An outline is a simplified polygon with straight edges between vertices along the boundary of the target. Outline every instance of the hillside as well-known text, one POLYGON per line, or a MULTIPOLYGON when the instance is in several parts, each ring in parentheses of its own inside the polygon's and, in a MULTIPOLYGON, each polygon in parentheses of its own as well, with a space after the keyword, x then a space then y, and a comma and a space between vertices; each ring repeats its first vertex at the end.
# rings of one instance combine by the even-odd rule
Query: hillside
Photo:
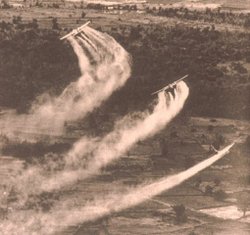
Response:
POLYGON ((0 9, 0 118, 2 129, 0 133, 0 187, 3 193, 0 202, 0 228, 6 235, 18 233, 22 235, 31 234, 85 235, 94 234, 181 234, 185 235, 208 234, 248 234, 250 219, 250 173, 250 121, 250 15, 237 12, 212 10, 199 11, 182 8, 171 9, 155 8, 151 6, 144 11, 108 9, 34 7, 27 9, 0 9), (112 38, 86 27, 85 32, 91 40, 88 48, 81 38, 86 41, 85 34, 77 38, 78 46, 73 44, 74 50, 82 59, 79 70, 77 57, 68 40, 60 41, 60 37, 88 21, 92 21, 88 26, 113 36, 118 44, 112 38), (156 97, 152 93, 186 74, 190 74, 188 79, 178 85, 178 91, 172 101, 168 102, 162 97, 155 109, 156 97), (224 147, 233 143, 233 148, 216 163, 210 160, 226 154, 224 147), (119 45, 120 43, 131 55, 132 74, 129 79, 130 59, 119 45), (20 115, 28 112, 35 101, 46 105, 35 105, 29 115, 20 115), (91 57, 90 67, 84 57, 84 52, 91 57), (49 99, 61 93, 68 86, 67 90, 57 99, 49 99), (19 111, 18 116, 13 109, 19 111), (194 173, 198 174, 188 179, 194 173))
MULTIPOLYGON (((213 26, 201 27, 180 24, 176 27, 167 24, 139 25, 128 21, 124 25, 125 14, 122 21, 116 23, 108 18, 93 19, 93 26, 114 36, 131 54, 133 58, 133 71, 131 79, 121 91, 115 94, 103 108, 110 111, 111 107, 115 106, 119 107, 121 113, 127 110, 141 108, 151 101, 151 92, 188 73, 190 77, 187 82, 191 89, 191 96, 185 110, 190 115, 214 116, 241 119, 250 119, 250 113, 248 103, 249 99, 250 65, 249 50, 250 46, 249 33, 239 31, 227 32, 213 26), (119 106, 122 101, 123 107, 119 106)), ((1 73, 0 78, 0 106, 17 109, 21 112, 26 112, 35 98, 42 93, 59 94, 67 84, 79 77, 79 71, 76 58, 69 44, 59 41, 59 35, 66 34, 58 29, 40 29, 31 24, 23 24, 19 21, 12 23, 1 23, 0 55, 1 59, 0 69, 1 73)), ((58 21, 60 27, 60 17, 58 21)))

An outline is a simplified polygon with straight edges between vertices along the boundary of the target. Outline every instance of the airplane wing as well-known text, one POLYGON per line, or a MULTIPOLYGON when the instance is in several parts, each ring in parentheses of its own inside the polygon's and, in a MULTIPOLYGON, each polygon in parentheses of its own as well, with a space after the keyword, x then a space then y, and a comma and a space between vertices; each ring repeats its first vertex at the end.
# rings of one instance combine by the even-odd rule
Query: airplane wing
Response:
POLYGON ((60 38, 60 40, 63 40, 69 37, 70 36, 74 36, 80 33, 84 28, 85 27, 91 22, 89 21, 87 22, 81 26, 76 29, 72 30, 71 32, 60 38))
MULTIPOLYGON (((221 150, 218 150, 212 145, 210 146, 212 150, 216 153, 220 153, 221 151, 225 150, 225 148, 221 150)), ((228 149, 227 151, 228 153, 230 149, 234 146, 236 142, 233 142, 233 143, 227 146, 226 148, 228 149)))
POLYGON ((69 37, 74 33, 71 32, 69 33, 64 36, 59 39, 62 40, 63 40, 69 37))
POLYGON ((187 75, 183 76, 183 77, 168 85, 157 91, 152 93, 151 95, 154 95, 161 92, 171 88, 175 86, 175 85, 189 76, 190 75, 187 75))
POLYGON ((89 23, 90 25, 90 21, 87 22, 78 28, 77 29, 78 31, 82 31, 89 23))
POLYGON ((183 80, 189 76, 188 74, 184 76, 173 83, 175 85, 179 82, 183 80))
POLYGON ((169 86, 171 85, 168 85, 164 87, 163 88, 152 93, 151 95, 154 95, 166 90, 171 87, 169 86))

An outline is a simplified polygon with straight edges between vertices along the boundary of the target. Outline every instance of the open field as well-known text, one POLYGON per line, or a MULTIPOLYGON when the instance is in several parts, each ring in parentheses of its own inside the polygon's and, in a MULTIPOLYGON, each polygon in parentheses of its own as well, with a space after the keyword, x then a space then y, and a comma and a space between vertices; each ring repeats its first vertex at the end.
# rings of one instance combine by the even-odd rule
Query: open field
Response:
MULTIPOLYGON (((240 193, 250 189, 250 187, 245 184, 243 179, 249 177, 249 148, 245 149, 243 144, 245 143, 246 136, 250 134, 250 123, 223 119, 209 119, 196 117, 191 119, 187 122, 183 123, 176 121, 155 137, 141 143, 130 150, 128 154, 121 159, 113 163, 102 171, 101 175, 84 181, 65 189, 60 195, 60 200, 62 201, 70 199, 82 207, 88 200, 97 196, 101 198, 114 192, 126 192, 132 186, 138 185, 143 182, 150 182, 166 175, 170 175, 178 172, 197 162, 209 157, 208 148, 217 132, 224 136, 227 142, 237 139, 240 136, 235 147, 229 155, 217 163, 181 185, 168 191, 152 200, 149 200, 141 205, 110 216, 107 225, 102 221, 69 227, 66 231, 57 233, 58 235, 69 234, 94 234, 102 231, 106 229, 112 234, 189 234, 192 232, 199 234, 238 234, 248 234, 250 229, 249 220, 243 221, 234 220, 234 221, 211 217, 198 211, 202 209, 226 207, 239 204, 238 197, 240 193), (227 192, 227 197, 231 200, 217 200, 214 195, 206 195, 202 188, 197 186, 197 182, 200 181, 205 185, 210 183, 217 179, 220 180, 220 189, 227 192), (169 205, 178 205, 183 204, 187 209, 188 220, 183 224, 176 224, 175 219, 175 214, 169 205), (159 143, 163 138, 168 147, 168 156, 162 156, 159 143), (172 132, 177 130, 177 135, 174 139, 170 137, 172 132), (213 126, 213 130, 209 133, 206 131, 213 126)), ((19 164, 11 164, 15 173, 15 166, 19 169, 19 164)), ((7 177, 2 173, 6 170, 2 169, 1 172, 2 178, 7 177)))
MULTIPOLYGON (((245 141, 243 135, 237 147, 223 160, 179 186, 159 196, 153 200, 150 200, 137 207, 110 217, 107 228, 111 234, 189 234, 192 232, 199 234, 248 234, 250 226, 241 222, 224 220, 200 214, 199 210, 206 208, 213 208, 238 204, 227 201, 219 201, 210 196, 205 195, 200 189, 195 186, 199 178, 204 182, 211 182, 217 179, 221 180, 221 189, 229 193, 228 197, 232 199, 236 197, 236 193, 242 191, 250 189, 245 186, 241 186, 240 182, 243 176, 248 174, 249 163, 244 163, 247 158, 248 152, 242 152, 241 143, 245 141), (167 205, 175 205, 178 204, 184 204, 187 208, 188 222, 181 225, 175 224, 174 211, 167 205), (216 166, 228 166, 232 166, 226 169, 220 168, 216 168, 216 166)), ((129 155, 116 162, 96 178, 72 188, 76 197, 78 202, 85 196, 97 191, 92 188, 94 184, 98 189, 98 195, 105 195, 109 193, 110 187, 106 185, 111 183, 113 189, 125 188, 129 185, 136 185, 144 181, 151 181, 166 175, 172 174, 179 171, 189 165, 189 161, 197 162, 209 156, 206 146, 210 144, 209 140, 203 142, 203 144, 198 144, 201 140, 200 136, 205 135, 209 139, 206 129, 210 126, 211 122, 209 119, 201 118, 192 118, 188 124, 175 123, 162 132, 154 138, 142 143, 129 152, 129 155), (161 156, 158 143, 163 138, 169 143, 169 156, 161 156), (178 128, 178 136, 173 140, 169 137, 169 133, 178 128), (144 145, 148 150, 141 156, 144 145), (190 134, 190 130, 195 128, 196 132, 190 134), (109 175, 106 181, 102 178, 106 175, 109 175), (96 183, 91 184, 92 180, 96 183), (92 190, 88 191, 89 186, 92 190)), ((218 131, 221 134, 227 136, 227 141, 237 138, 236 128, 240 131, 243 126, 246 135, 248 135, 250 130, 249 122, 242 123, 229 120, 224 120, 216 119, 216 122, 212 122, 214 130, 210 137, 218 131)), ((103 230, 102 222, 94 224, 88 224, 78 227, 76 234, 91 234, 95 232, 103 230)), ((65 234, 72 234, 73 228, 70 232, 65 232, 65 234)))

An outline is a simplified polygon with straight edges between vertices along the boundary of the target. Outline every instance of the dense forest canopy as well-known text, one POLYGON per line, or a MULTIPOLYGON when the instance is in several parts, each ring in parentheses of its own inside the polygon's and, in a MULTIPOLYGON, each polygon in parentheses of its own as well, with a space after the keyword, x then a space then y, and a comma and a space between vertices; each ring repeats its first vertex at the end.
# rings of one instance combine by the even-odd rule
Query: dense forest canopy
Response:
POLYGON ((32 101, 40 94, 46 92, 53 94, 59 94, 66 85, 71 81, 76 79, 80 74, 77 64, 77 59, 70 46, 59 41, 57 32, 50 30, 29 29, 21 30, 17 29, 12 24, 7 30, 2 28, 0 46, 0 62, 0 106, 6 106, 11 108, 15 108, 22 112, 27 110, 32 101))
MULTIPOLYGON (((187 82, 191 90, 191 94, 186 109, 191 115, 214 116, 242 119, 250 119, 250 112, 248 104, 250 99, 249 94, 249 73, 247 66, 250 62, 250 34, 238 32, 221 32, 216 30, 214 26, 203 28, 183 26, 179 25, 172 27, 154 24, 150 25, 127 26, 117 25, 113 27, 99 29, 109 33, 131 53, 133 60, 133 73, 131 78, 124 88, 114 94, 105 106, 124 104, 121 108, 126 112, 130 109, 142 107, 152 100, 150 93, 164 85, 186 74, 191 75, 187 82)), ((60 93, 64 87, 80 75, 76 57, 68 43, 59 41, 59 30, 43 30, 33 25, 27 25, 21 28, 14 24, 2 22, 0 26, 0 106, 15 108, 22 112, 27 111, 34 98, 45 92, 56 95, 60 93)))

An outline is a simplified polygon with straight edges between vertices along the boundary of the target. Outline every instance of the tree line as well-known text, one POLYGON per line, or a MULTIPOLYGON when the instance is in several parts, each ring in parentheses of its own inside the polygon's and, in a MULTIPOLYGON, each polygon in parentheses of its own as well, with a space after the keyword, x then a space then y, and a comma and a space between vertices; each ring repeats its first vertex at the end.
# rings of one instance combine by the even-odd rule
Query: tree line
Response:
POLYGON ((207 8, 206 10, 202 11, 198 10, 194 10, 183 7, 177 8, 164 8, 160 7, 157 9, 156 7, 150 8, 149 7, 146 9, 147 13, 148 13, 156 15, 161 16, 172 18, 179 18, 187 20, 199 21, 203 22, 216 23, 216 24, 220 23, 224 23, 241 26, 248 28, 250 27, 250 13, 238 13, 230 11, 221 10, 221 8, 216 9, 218 10, 214 10, 207 8))

